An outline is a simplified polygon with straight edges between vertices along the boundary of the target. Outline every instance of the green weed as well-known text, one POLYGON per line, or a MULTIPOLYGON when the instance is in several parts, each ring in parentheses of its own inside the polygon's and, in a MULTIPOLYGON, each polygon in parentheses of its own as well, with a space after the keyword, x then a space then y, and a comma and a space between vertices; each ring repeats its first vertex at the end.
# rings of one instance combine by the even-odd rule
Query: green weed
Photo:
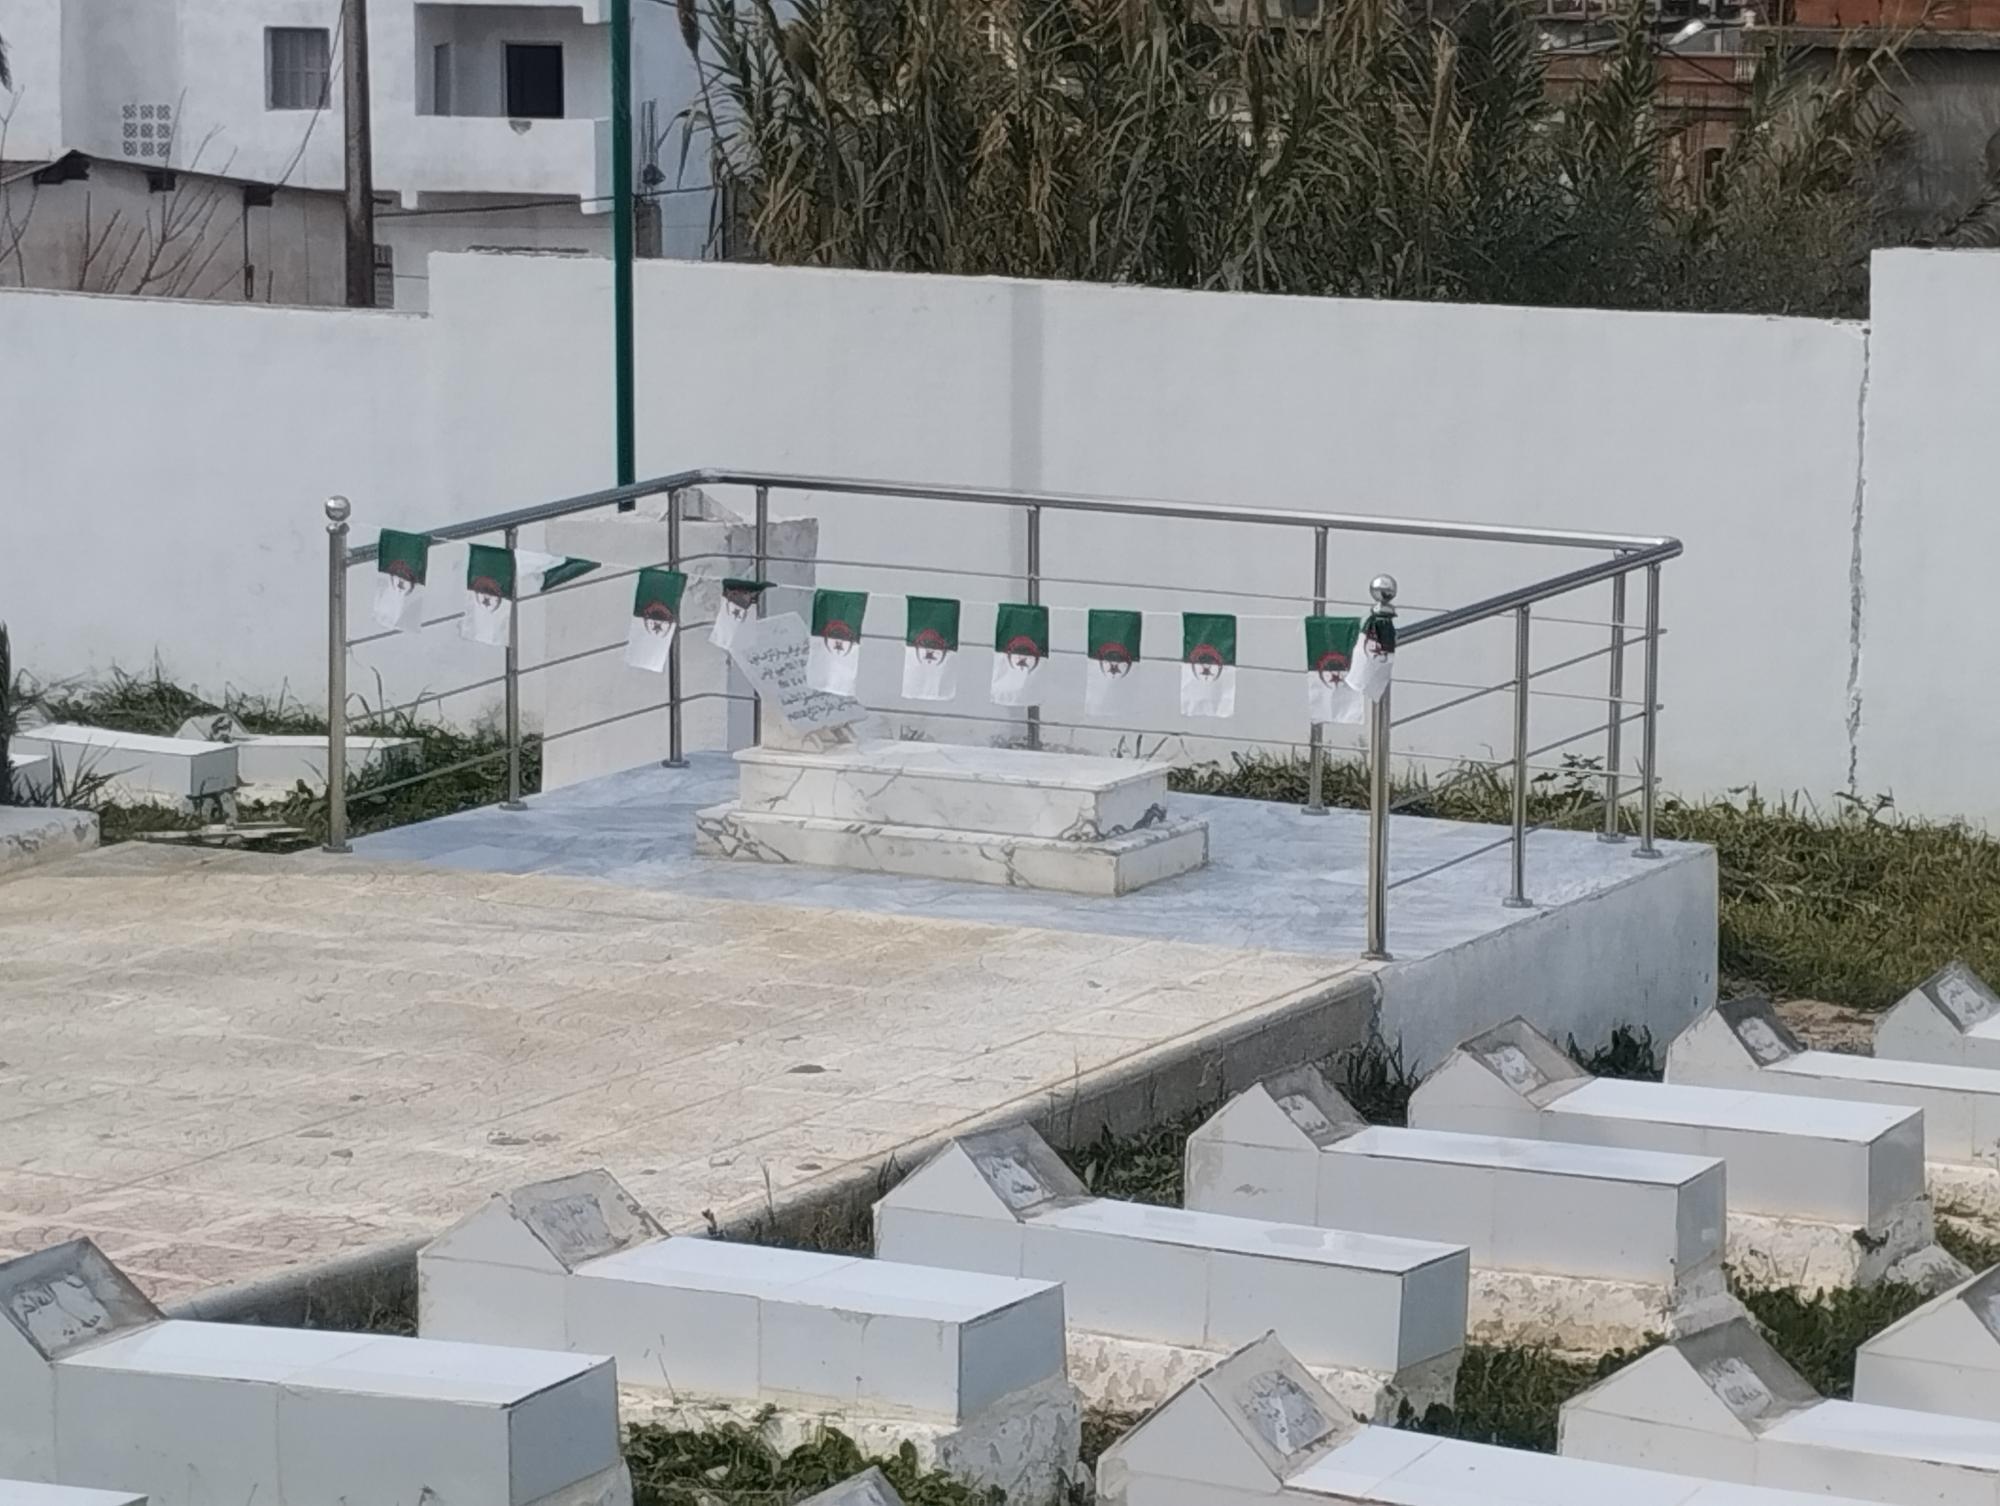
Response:
POLYGON ((869 1457, 845 1434, 826 1428, 816 1440, 781 1456, 752 1428, 734 1424, 699 1430, 675 1430, 655 1425, 630 1428, 624 1453, 631 1473, 635 1506, 787 1506, 850 1478, 871 1465, 879 1466, 909 1506, 1004 1506, 1005 1496, 999 1490, 982 1491, 944 1474, 920 1469, 914 1447, 907 1442, 891 1457, 869 1457))

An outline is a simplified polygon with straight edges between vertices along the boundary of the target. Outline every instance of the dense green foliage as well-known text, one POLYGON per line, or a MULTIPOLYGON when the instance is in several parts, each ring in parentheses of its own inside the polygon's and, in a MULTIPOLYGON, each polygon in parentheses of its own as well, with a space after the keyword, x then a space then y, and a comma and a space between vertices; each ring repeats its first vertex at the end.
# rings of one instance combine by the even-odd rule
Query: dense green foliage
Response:
POLYGON ((632 1477, 635 1506, 787 1506, 850 1478, 872 1464, 879 1467, 909 1506, 1005 1506, 1003 1493, 982 1492, 940 1473, 927 1473, 918 1466, 914 1448, 906 1442, 895 1456, 868 1458, 847 1435, 828 1428, 814 1441, 781 1456, 750 1427, 730 1425, 697 1431, 641 1425, 628 1431, 625 1455, 632 1477))
POLYGON ((1283 293, 1597 306, 1852 314, 1863 308, 1867 248, 1893 236, 1878 212, 1878 165, 1896 135, 1887 103, 1894 48, 1810 68, 1778 47, 1760 54, 1735 142, 1704 175, 1679 122, 1656 104, 1662 47, 1641 6, 1630 8, 1594 76, 1561 101, 1546 86, 1531 8, 1520 0, 1414 7, 1397 0, 1341 0, 1315 28, 1224 23, 1188 0, 798 0, 782 14, 767 0, 681 0, 682 27, 704 82, 682 149, 709 155, 755 256, 780 263, 1039 277, 1283 293))

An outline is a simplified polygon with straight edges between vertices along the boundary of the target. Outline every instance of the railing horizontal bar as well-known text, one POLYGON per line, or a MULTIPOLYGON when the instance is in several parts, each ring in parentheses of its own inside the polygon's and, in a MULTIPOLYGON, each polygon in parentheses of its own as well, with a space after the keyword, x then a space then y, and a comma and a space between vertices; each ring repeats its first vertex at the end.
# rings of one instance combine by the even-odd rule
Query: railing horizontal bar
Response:
POLYGON ((426 771, 361 791, 349 791, 348 802, 375 798, 402 788, 438 778, 482 764, 506 758, 509 750, 504 747, 486 753, 476 755, 436 769, 426 771))
MULTIPOLYGON (((1052 511, 1148 517, 1162 519, 1327 529, 1335 531, 1640 552, 1639 565, 1673 557, 1682 551, 1677 540, 1448 521, 1121 498, 1084 494, 997 490, 951 485, 906 483, 838 477, 705 468, 666 475, 627 486, 597 491, 427 530, 433 541, 452 541, 534 524, 695 486, 758 486, 780 491, 893 498, 1011 507, 1037 506, 1052 511)), ((377 546, 368 543, 349 550, 349 565, 374 560, 377 546)))
POLYGON ((428 702, 437 701, 502 684, 505 678, 504 674, 443 690, 424 693, 413 700, 397 706, 374 709, 364 708, 361 712, 349 714, 345 720, 350 729, 357 725, 417 710, 428 702))
POLYGON ((1437 874, 1512 844, 1512 831, 1480 847, 1446 860, 1421 871, 1390 882, 1386 887, 1392 891, 1403 886, 1437 874))
POLYGON ((1645 548, 1493 596, 1421 620, 1397 631, 1398 649, 1544 600, 1550 599, 1678 557, 1683 551, 1679 540, 1668 539, 1645 548))
MULTIPOLYGON (((1400 727, 1513 687, 1515 682, 1511 677, 1492 685, 1466 687, 1471 693, 1415 711, 1407 716, 1394 719, 1391 725, 1400 727)), ((1617 650, 1608 644, 1530 672, 1529 681, 1611 654, 1617 650)), ((1586 695, 1579 693, 1537 692, 1531 689, 1529 694, 1564 695, 1568 698, 1585 699, 1602 705, 1607 699, 1602 693, 1586 695)), ((1424 682, 1409 680, 1401 683, 1410 684, 1424 682)))

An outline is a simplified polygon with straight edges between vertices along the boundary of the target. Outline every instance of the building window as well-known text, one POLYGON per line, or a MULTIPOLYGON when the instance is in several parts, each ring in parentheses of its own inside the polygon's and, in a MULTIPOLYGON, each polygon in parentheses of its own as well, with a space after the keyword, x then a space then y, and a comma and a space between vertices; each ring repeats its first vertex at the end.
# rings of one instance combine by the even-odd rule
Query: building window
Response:
POLYGON ((452 48, 450 43, 439 43, 434 45, 432 59, 432 113, 438 115, 451 115, 453 111, 453 99, 452 48))
POLYGON ((313 110, 325 108, 329 98, 330 72, 330 42, 327 28, 267 28, 267 108, 274 110, 313 110))
POLYGON ((374 304, 377 309, 393 309, 395 305, 395 281, 393 247, 377 244, 373 248, 374 304))
POLYGON ((563 51, 560 44, 510 44, 505 47, 506 116, 519 119, 563 118, 564 113, 563 51))

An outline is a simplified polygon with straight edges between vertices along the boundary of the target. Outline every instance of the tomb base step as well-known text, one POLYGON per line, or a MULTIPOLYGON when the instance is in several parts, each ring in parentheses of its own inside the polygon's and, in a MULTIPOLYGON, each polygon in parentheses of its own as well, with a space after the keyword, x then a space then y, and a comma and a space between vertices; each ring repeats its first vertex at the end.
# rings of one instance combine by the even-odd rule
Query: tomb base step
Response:
POLYGON ((1099 896, 1117 896, 1204 866, 1208 858, 1208 823, 1193 819, 1174 819, 1108 839, 1087 842, 1002 835, 983 832, 757 813, 731 803, 697 813, 695 847, 698 855, 777 864, 791 864, 934 878, 1099 896))
POLYGON ((1891 1281, 1912 1285, 1929 1294, 1939 1293, 1972 1273, 1936 1243, 1933 1212, 1929 1197, 1913 1199, 1876 1229, 1738 1213, 1729 1216, 1726 1260, 1750 1287, 1784 1286, 1807 1292, 1822 1288, 1865 1287, 1891 1281))
POLYGON ((1745 1310, 1728 1292, 1724 1274, 1718 1267, 1679 1287, 1474 1266, 1468 1292, 1468 1340, 1488 1345, 1545 1347, 1593 1357, 1612 1350, 1634 1347, 1656 1334, 1677 1336, 1745 1315, 1745 1310))
POLYGON ((619 1392, 621 1421, 627 1426, 656 1424, 675 1430, 707 1431, 729 1424, 752 1429, 780 1456, 817 1441, 824 1429, 836 1429, 852 1439, 866 1455, 893 1456, 906 1441, 914 1447, 921 1469, 947 1473, 981 1490, 1000 1489, 1011 1506, 1056 1506, 1071 1499, 1072 1486, 1089 1478, 1080 1460, 1082 1409, 1076 1391, 1059 1378, 1016 1392, 961 1423, 775 1406, 766 1401, 691 1398, 662 1390, 625 1386, 619 1392))
MULTIPOLYGON (((1148 1412, 1226 1357, 1220 1351, 1127 1338, 1071 1328, 1068 1335, 1069 1376, 1087 1407, 1127 1412, 1148 1412)), ((1420 1417, 1431 1405, 1451 1406, 1463 1350, 1454 1350, 1390 1375, 1356 1368, 1306 1366, 1340 1404, 1365 1421, 1394 1423, 1405 1403, 1420 1417)))
POLYGON ((830 749, 805 751, 759 746, 736 752, 739 775, 738 805, 748 812, 1082 841, 1097 841, 1162 824, 1167 820, 1168 764, 1021 749, 878 740, 830 749))

